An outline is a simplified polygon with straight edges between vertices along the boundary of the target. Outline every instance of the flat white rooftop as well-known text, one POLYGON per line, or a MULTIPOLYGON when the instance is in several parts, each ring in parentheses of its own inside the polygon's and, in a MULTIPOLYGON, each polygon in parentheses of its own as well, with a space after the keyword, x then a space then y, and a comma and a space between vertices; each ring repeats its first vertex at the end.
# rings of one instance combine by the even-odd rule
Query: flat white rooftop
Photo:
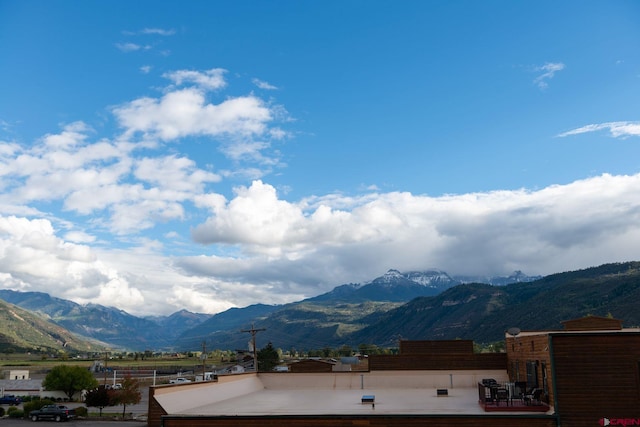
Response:
POLYGON ((346 390, 324 390, 310 389, 288 390, 263 390, 215 403, 188 409, 180 413, 186 415, 205 415, 226 416, 249 415, 326 415, 339 414, 343 415, 379 414, 423 414, 428 413, 451 414, 485 414, 478 402, 478 389, 449 389, 449 396, 437 397, 435 389, 425 390, 382 389, 346 390), (375 403, 361 403, 362 395, 375 395, 375 403))
MULTIPOLYGON (((447 372, 421 371, 375 371, 377 372, 319 373, 315 374, 285 373, 250 374, 231 376, 219 376, 219 383, 196 383, 156 388, 154 397, 170 415, 203 416, 262 416, 285 415, 356 415, 391 414, 395 415, 430 414, 481 415, 487 414, 479 401, 477 384, 484 378, 493 378, 500 382, 507 381, 506 372, 498 371, 470 372, 466 371, 447 372), (375 403, 362 403, 363 396, 375 396, 375 403), (438 396, 437 389, 447 389, 448 396, 438 396)), ((516 414, 523 415, 522 411, 505 411, 498 414, 511 415, 516 414)))

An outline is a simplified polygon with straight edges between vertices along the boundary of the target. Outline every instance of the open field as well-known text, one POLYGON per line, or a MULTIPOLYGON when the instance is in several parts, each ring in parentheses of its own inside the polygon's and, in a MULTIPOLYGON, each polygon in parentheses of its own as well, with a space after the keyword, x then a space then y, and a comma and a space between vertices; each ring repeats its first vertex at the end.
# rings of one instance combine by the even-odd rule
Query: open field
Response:
MULTIPOLYGON (((107 359, 106 369, 96 370, 93 374, 100 384, 107 384, 111 385, 122 382, 125 377, 129 376, 138 380, 141 388, 146 388, 153 385, 166 384, 171 380, 179 376, 194 380, 196 375, 203 373, 203 367, 200 359, 195 357, 187 358, 166 357, 141 360, 125 358, 107 359)), ((30 380, 43 380, 52 368, 59 365, 79 366, 89 369, 96 363, 104 363, 104 359, 70 359, 50 358, 44 359, 40 357, 28 355, 0 354, 0 379, 9 379, 9 370, 28 370, 30 380)), ((214 370, 213 366, 221 366, 214 363, 208 363, 205 369, 209 371, 214 370)))
MULTIPOLYGON (((105 358, 89 358, 85 359, 67 358, 44 358, 38 355, 12 354, 0 353, 0 369, 5 370, 14 368, 17 369, 27 369, 35 371, 48 370, 55 366, 62 364, 72 366, 80 366, 89 368, 96 362, 100 362, 108 369, 116 369, 131 370, 133 369, 166 371, 175 369, 179 371, 192 370, 202 370, 202 361, 196 357, 155 357, 146 359, 120 358, 108 358, 105 363, 105 358)), ((216 365, 223 363, 219 360, 207 359, 207 366, 216 365)))

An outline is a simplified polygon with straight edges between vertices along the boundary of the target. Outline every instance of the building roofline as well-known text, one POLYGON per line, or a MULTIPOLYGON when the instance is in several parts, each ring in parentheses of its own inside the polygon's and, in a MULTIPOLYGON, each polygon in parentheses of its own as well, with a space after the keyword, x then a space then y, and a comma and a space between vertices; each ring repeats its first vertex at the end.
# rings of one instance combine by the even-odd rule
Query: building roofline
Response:
POLYGON ((624 328, 614 330, 610 329, 590 330, 552 330, 530 331, 521 331, 518 335, 514 336, 506 332, 505 333, 505 338, 517 338, 547 335, 569 335, 573 334, 580 335, 591 334, 604 335, 627 334, 640 334, 640 328, 624 328))

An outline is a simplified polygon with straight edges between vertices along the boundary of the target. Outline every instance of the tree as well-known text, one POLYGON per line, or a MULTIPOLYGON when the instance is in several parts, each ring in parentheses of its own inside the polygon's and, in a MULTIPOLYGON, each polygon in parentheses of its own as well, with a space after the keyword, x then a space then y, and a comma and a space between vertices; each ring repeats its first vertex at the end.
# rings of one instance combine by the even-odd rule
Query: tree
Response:
POLYGON ((352 356, 353 352, 351 347, 347 345, 343 345, 339 350, 338 348, 338 355, 346 357, 352 356))
POLYGON ((112 390, 108 390, 103 384, 97 388, 88 391, 85 396, 85 405, 88 407, 95 407, 99 408, 100 417, 102 413, 103 408, 108 406, 112 406, 112 398, 111 394, 112 390))
POLYGON ((270 341, 267 346, 260 350, 259 350, 257 355, 258 361, 258 371, 271 371, 279 364, 280 360, 279 354, 270 341))
POLYGON ((371 355, 382 354, 389 353, 384 349, 380 348, 374 344, 365 344, 363 343, 359 345, 359 350, 360 354, 365 355, 371 355))
POLYGON ((93 389, 98 386, 98 382, 88 369, 78 366, 59 365, 52 368, 45 378, 42 384, 45 389, 52 390, 58 390, 62 391, 72 400, 74 395, 79 391, 93 389))
POLYGON ((123 379, 122 384, 122 388, 118 390, 113 390, 113 404, 119 404, 123 405, 123 412, 122 417, 125 418, 126 408, 127 404, 136 404, 140 402, 141 398, 141 393, 139 389, 139 381, 136 379, 128 375, 123 379))

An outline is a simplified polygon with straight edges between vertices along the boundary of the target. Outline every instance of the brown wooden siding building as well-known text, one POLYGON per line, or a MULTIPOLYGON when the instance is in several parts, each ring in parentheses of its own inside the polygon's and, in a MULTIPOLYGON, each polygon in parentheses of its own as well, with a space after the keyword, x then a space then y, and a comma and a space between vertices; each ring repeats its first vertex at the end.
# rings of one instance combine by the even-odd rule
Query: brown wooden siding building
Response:
POLYGON ((515 381, 527 381, 527 388, 539 388, 544 391, 542 399, 555 407, 561 427, 577 427, 624 423, 619 425, 640 425, 640 329, 623 329, 621 320, 590 316, 585 318, 563 322, 565 329, 557 331, 524 332, 511 336, 507 334, 506 343, 510 380, 515 381))
POLYGON ((473 340, 401 340, 399 343, 399 353, 402 355, 422 355, 445 354, 450 356, 457 354, 474 354, 473 340))
POLYGON ((318 360, 303 360, 298 362, 292 363, 288 365, 290 373, 302 373, 325 372, 332 372, 334 364, 326 361, 318 360))
POLYGON ((478 354, 474 353, 473 340, 441 340, 419 341, 401 340, 398 355, 369 355, 369 367, 370 371, 419 370, 471 370, 494 369, 505 370, 507 365, 507 358, 505 353, 478 354))

